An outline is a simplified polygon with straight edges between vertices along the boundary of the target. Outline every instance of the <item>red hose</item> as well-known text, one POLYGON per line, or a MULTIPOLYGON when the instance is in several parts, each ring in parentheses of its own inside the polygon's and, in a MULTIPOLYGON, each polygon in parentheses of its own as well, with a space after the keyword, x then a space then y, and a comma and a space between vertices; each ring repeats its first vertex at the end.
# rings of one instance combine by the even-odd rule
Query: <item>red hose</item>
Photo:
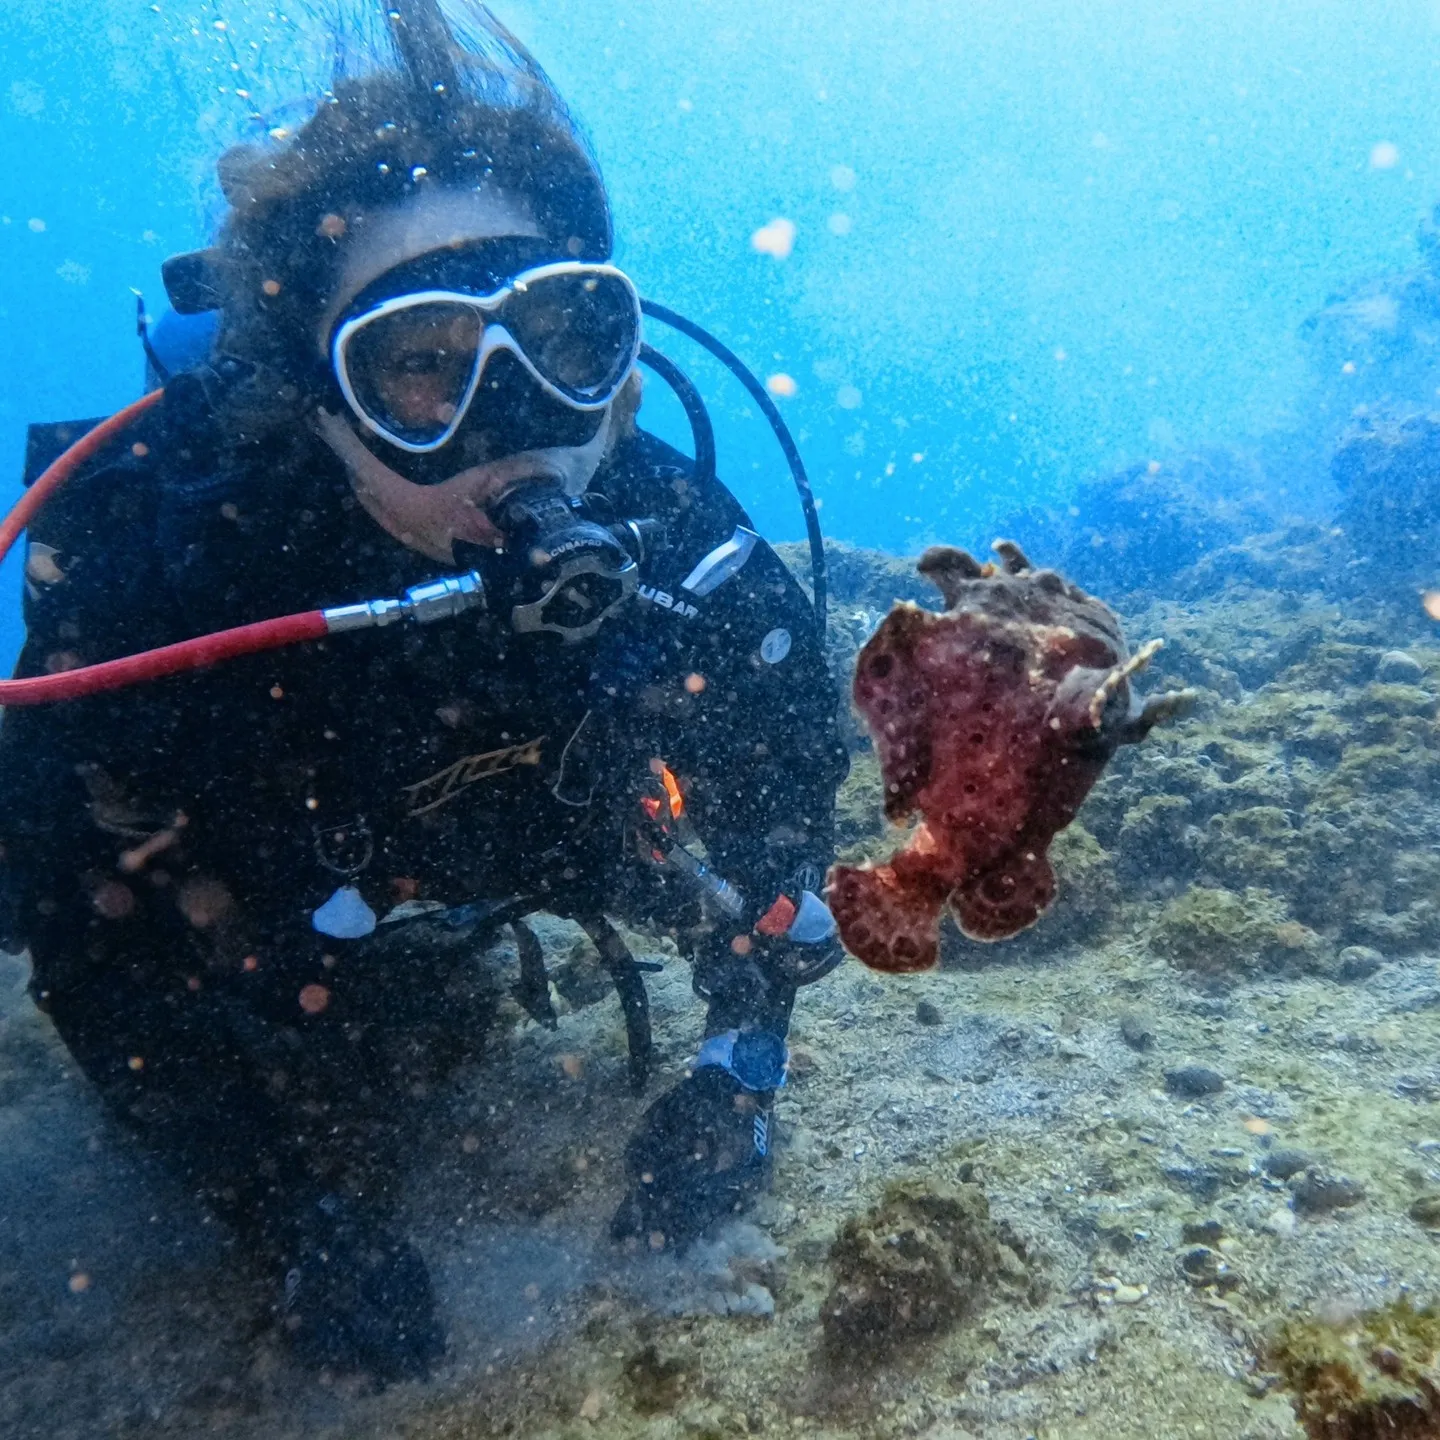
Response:
MULTIPOLYGON (((0 681, 0 706, 30 705, 73 699, 188 670, 202 668, 224 660, 325 636, 329 632, 323 611, 314 610, 245 625, 129 656, 48 675, 0 681)), ((163 397, 163 390, 155 390, 96 426, 48 466, 0 524, 0 561, 6 555, 45 503, 77 470, 163 397)))

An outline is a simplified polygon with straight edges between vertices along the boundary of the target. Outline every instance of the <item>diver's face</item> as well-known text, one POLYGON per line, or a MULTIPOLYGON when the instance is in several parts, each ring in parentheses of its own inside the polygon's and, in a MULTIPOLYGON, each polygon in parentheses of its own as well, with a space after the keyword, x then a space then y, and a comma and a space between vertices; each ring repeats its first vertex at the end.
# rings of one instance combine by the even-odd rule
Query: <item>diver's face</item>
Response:
MULTIPOLYGON (((483 403, 473 405, 455 436, 432 452, 410 456, 369 437, 353 418, 318 410, 315 428, 345 465, 358 498, 374 520, 405 545, 443 563, 453 563, 455 542, 493 546, 503 543, 486 511, 511 488, 535 479, 557 481, 571 494, 580 494, 600 461, 610 429, 610 410, 582 413, 542 393, 512 355, 498 354, 485 370, 483 403)), ((363 290, 398 266, 444 251, 481 249, 489 244, 504 252, 547 253, 541 232, 524 201, 496 189, 423 191, 403 207, 368 214, 347 229, 345 255, 336 286, 316 333, 317 348, 328 362, 332 332, 346 310, 363 290)), ((443 431, 451 421, 481 334, 474 306, 407 311, 398 325, 369 325, 362 343, 380 346, 363 369, 378 409, 415 433, 443 431)))

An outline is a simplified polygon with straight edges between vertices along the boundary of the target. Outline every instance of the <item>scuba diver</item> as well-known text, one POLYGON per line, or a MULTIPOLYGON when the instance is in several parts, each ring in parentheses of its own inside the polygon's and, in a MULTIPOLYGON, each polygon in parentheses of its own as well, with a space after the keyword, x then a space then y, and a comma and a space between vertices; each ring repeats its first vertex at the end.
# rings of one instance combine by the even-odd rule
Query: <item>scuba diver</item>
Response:
MULTIPOLYGON (((544 73, 487 12, 460 0, 388 0, 366 18, 378 42, 360 73, 341 74, 302 124, 223 154, 218 173, 228 207, 212 248, 166 262, 171 322, 203 337, 187 363, 146 341, 160 392, 54 461, 27 495, 26 642, 14 680, 0 683, 4 935, 33 960, 33 995, 100 1094, 273 1275, 278 1324, 307 1362, 390 1378, 425 1374, 445 1346, 424 1261, 395 1226, 401 1140, 426 1088, 476 1051, 487 1019, 467 980, 479 943, 512 926, 527 1009, 553 1023, 541 949, 523 917, 543 910, 583 924, 620 992, 637 1086, 651 1062, 643 976, 608 915, 675 935, 708 1008, 704 1043, 683 1080, 652 1103, 629 1146, 615 1238, 678 1246, 743 1204, 768 1175, 771 1112, 795 993, 843 956, 819 893, 831 854, 834 795, 847 766, 823 652, 823 571, 814 606, 717 477, 705 411, 684 374, 643 340, 636 288, 613 264, 610 205, 594 160, 544 73), (695 431, 695 461, 638 427, 641 360, 679 393, 695 431), (432 944, 404 902, 469 923, 475 946, 432 944)), ((34 427, 32 476, 79 432, 34 427)))

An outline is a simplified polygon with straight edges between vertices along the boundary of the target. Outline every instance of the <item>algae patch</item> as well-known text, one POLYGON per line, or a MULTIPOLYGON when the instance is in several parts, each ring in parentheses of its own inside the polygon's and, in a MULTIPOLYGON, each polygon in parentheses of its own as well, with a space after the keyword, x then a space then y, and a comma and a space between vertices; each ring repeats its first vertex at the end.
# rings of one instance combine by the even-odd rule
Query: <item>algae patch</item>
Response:
POLYGON ((832 1358, 853 1364, 873 1363, 909 1340, 943 1333, 977 1309, 999 1278, 1028 1279, 1024 1265, 991 1219, 987 1199, 978 1185, 905 1180, 889 1184, 877 1207, 844 1223, 830 1253, 836 1280, 820 1311, 828 1350, 832 1358))
POLYGON ((1411 1440, 1440 1437, 1440 1317, 1433 1308, 1416 1310, 1403 1300, 1384 1308, 1363 1313, 1345 1325, 1333 1326, 1311 1319, 1291 1320, 1282 1327, 1270 1348, 1270 1361, 1290 1390, 1296 1414, 1311 1440, 1369 1440, 1383 1436, 1411 1440))

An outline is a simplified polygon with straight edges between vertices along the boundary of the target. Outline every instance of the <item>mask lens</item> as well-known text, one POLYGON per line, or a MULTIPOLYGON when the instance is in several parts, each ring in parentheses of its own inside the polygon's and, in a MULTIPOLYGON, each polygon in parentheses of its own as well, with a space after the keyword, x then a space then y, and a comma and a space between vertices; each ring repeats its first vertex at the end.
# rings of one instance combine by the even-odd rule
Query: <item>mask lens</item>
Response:
POLYGON ((441 301, 427 301, 381 314, 352 330, 344 347, 343 360, 346 376, 360 410, 382 429, 411 445, 431 445, 441 440, 454 423, 473 380, 483 329, 481 317, 473 307, 441 301))
POLYGON ((631 287, 618 276, 582 272, 541 276, 509 295, 499 317, 534 368, 563 394, 583 403, 607 401, 626 374, 634 356, 639 327, 638 307, 631 287))

